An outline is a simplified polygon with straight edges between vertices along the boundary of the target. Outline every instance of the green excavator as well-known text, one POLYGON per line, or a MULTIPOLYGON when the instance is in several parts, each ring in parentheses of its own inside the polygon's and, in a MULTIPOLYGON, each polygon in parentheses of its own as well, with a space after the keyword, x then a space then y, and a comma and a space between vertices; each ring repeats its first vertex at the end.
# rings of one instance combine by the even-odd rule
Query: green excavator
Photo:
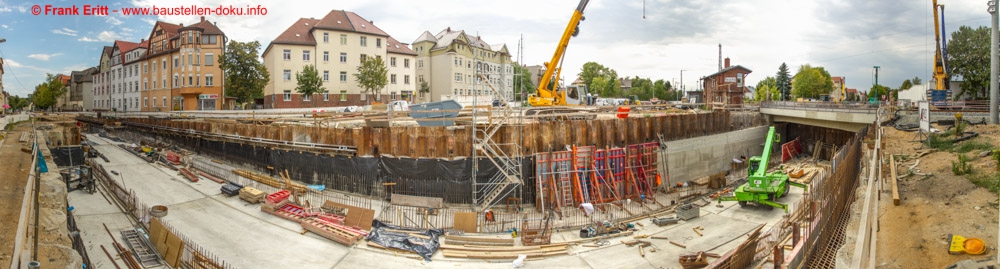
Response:
POLYGON ((780 170, 772 172, 767 172, 768 164, 774 145, 780 142, 780 137, 775 131, 775 127, 771 126, 768 131, 763 151, 761 156, 754 156, 749 159, 748 166, 748 175, 747 182, 736 189, 732 196, 719 195, 718 202, 727 201, 737 201, 740 206, 745 206, 749 203, 752 202, 758 205, 769 206, 768 209, 776 207, 788 211, 788 205, 776 202, 776 199, 780 198, 788 193, 788 185, 804 188, 808 186, 795 182, 789 180, 789 176, 780 170))

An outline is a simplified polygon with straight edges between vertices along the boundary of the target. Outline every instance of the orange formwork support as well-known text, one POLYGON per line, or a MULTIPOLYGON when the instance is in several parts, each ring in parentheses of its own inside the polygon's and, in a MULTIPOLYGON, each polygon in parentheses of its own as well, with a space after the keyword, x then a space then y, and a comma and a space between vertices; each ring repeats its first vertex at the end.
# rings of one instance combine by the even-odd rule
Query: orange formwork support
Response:
POLYGON ((594 201, 596 203, 604 203, 616 201, 620 199, 614 179, 609 160, 609 152, 605 149, 600 150, 596 150, 594 154, 594 160, 592 164, 592 186, 598 200, 594 201))

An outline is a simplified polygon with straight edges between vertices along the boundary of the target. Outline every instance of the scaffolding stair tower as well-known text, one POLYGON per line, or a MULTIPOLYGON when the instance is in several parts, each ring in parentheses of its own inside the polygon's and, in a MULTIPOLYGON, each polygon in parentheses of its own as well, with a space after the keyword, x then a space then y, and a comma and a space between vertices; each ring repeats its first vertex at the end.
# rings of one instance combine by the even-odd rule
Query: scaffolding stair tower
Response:
MULTIPOLYGON (((521 153, 520 144, 523 126, 523 117, 520 111, 513 108, 509 102, 508 95, 498 90, 487 76, 478 71, 476 77, 489 88, 486 92, 494 98, 486 102, 491 106, 486 123, 480 123, 476 111, 483 109, 479 107, 473 107, 473 137, 474 141, 473 159, 474 183, 473 198, 478 211, 483 211, 498 203, 502 199, 521 187, 522 183, 521 168, 521 153), (496 166, 498 171, 485 182, 481 182, 475 174, 479 171, 478 163, 479 157, 485 157, 491 164, 496 166), (514 128, 515 130, 507 132, 514 135, 498 142, 496 135, 498 131, 505 128, 514 128), (498 100, 498 106, 492 106, 493 100, 498 100)), ((503 83, 503 77, 499 81, 503 83)))

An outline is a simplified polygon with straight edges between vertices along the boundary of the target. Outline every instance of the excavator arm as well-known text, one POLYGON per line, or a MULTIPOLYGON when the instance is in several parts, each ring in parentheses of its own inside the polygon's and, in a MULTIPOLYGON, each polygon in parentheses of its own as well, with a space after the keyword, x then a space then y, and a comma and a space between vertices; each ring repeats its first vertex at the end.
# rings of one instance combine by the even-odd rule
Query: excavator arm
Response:
POLYGON ((558 44, 555 52, 551 60, 545 63, 546 70, 539 83, 535 94, 529 96, 529 104, 532 106, 559 106, 566 105, 566 92, 554 89, 558 87, 558 83, 553 83, 553 87, 549 89, 549 84, 553 79, 553 74, 558 74, 560 63, 561 63, 570 39, 577 34, 579 22, 583 20, 583 11, 590 0, 581 0, 578 6, 574 11, 570 20, 558 44))

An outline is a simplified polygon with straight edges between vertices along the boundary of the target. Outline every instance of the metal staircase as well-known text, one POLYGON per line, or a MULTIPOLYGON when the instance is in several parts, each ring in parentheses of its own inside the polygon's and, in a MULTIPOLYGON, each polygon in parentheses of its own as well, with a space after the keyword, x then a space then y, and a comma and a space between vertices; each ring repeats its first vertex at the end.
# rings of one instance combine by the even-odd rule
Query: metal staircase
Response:
MULTIPOLYGON (((486 123, 480 123, 479 113, 475 112, 481 108, 477 107, 473 108, 473 138, 474 142, 473 159, 474 184, 473 197, 477 210, 481 211, 490 208, 522 185, 521 166, 521 153, 520 144, 523 125, 523 118, 520 112, 511 107, 506 94, 496 89, 488 77, 481 73, 477 72, 477 78, 489 88, 489 95, 494 97, 486 103, 491 105, 493 100, 499 100, 500 106, 490 108, 486 123), (486 181, 481 183, 476 175, 479 169, 478 164, 479 157, 484 157, 497 167, 498 172, 486 181), (513 134, 511 137, 499 138, 494 136, 503 128, 509 129, 505 133, 513 134), (496 141, 500 138, 504 141, 496 141)), ((501 83, 505 81, 501 78, 501 83)))

